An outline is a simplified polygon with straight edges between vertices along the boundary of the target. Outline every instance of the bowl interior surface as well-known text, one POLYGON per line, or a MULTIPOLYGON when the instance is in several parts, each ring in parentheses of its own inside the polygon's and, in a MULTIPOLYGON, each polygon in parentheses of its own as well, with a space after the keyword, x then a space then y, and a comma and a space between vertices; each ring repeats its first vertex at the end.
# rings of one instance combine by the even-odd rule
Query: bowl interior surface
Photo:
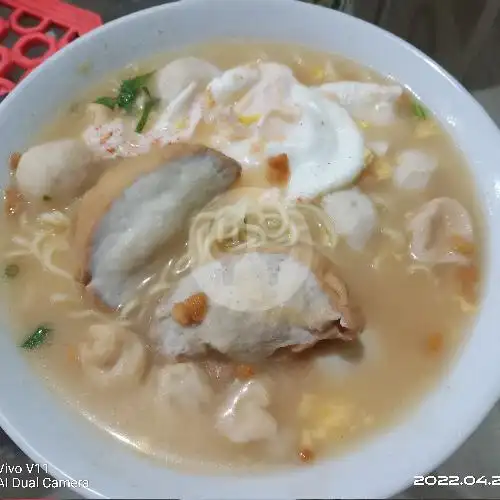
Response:
POLYGON ((72 485, 87 497, 138 498, 166 498, 270 499, 348 497, 354 498, 391 496, 408 485, 414 476, 431 470, 453 452, 483 419, 500 394, 500 345, 496 332, 500 317, 500 291, 492 286, 500 275, 500 177, 496 172, 500 159, 500 137, 496 127, 483 110, 464 89, 435 63, 411 46, 378 28, 346 15, 300 2, 273 0, 230 0, 184 1, 143 11, 113 22, 80 39, 52 57, 24 81, 0 107, 0 159, 4 167, 0 172, 0 182, 4 187, 8 181, 7 159, 10 153, 27 148, 44 125, 50 122, 62 107, 108 74, 142 58, 216 38, 232 37, 296 43, 315 49, 338 53, 393 77, 410 88, 432 110, 463 152, 475 177, 488 228, 487 256, 488 274, 485 285, 483 303, 473 332, 454 361, 447 375, 406 420, 338 459, 320 463, 311 467, 250 476, 194 476, 173 471, 132 452, 116 440, 107 437, 59 401, 33 373, 11 338, 6 313, 0 317, 0 361, 4 375, 0 380, 0 424, 19 446, 37 462, 48 465, 49 472, 57 478, 89 482, 72 485), (81 66, 90 64, 90 70, 82 75, 81 66))

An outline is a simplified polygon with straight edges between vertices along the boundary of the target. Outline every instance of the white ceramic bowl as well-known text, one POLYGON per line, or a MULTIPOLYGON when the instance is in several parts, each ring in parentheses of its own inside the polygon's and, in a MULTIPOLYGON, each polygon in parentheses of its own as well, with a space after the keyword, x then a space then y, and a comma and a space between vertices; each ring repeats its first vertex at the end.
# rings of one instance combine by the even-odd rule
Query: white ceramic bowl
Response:
POLYGON ((484 300, 472 335, 464 344, 447 375, 404 422, 338 459, 291 471, 249 476, 194 476, 171 471, 132 452, 126 446, 104 435, 57 400, 35 376, 11 339, 5 316, 0 343, 0 424, 19 446, 37 462, 48 465, 49 471, 59 479, 89 480, 89 488, 79 491, 88 497, 214 499, 370 498, 391 496, 411 484, 414 475, 429 472, 452 453, 469 435, 492 407, 500 393, 500 341, 497 334, 500 321, 500 288, 493 286, 500 281, 500 136, 496 127, 483 110, 461 86, 435 63, 410 45, 376 27, 337 12, 290 0, 183 0, 177 3, 146 10, 115 21, 73 43, 51 58, 25 80, 0 107, 0 140, 1 181, 4 186, 8 178, 7 159, 10 152, 26 148, 41 129, 61 107, 107 74, 141 58, 216 37, 242 37, 298 43, 314 48, 340 53, 408 85, 433 111, 463 151, 474 174, 484 207, 488 229, 488 258, 484 300), (84 76, 77 69, 90 61, 92 70, 84 76))

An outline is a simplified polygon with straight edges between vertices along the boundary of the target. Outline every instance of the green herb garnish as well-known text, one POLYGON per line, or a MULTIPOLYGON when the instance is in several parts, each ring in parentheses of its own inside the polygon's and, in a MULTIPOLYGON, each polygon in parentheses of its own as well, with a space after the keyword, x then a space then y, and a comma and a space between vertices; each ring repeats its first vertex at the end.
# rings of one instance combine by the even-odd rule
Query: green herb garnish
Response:
POLYGON ((137 125, 135 131, 140 134, 143 130, 146 124, 148 119, 151 112, 155 106, 159 101, 159 99, 154 98, 150 98, 144 105, 141 117, 137 125))
POLYGON ((139 121, 136 127, 136 132, 139 133, 143 131, 149 116, 152 110, 159 100, 151 96, 150 90, 145 86, 153 73, 152 72, 129 79, 123 80, 121 83, 116 97, 109 97, 105 96, 97 98, 94 102, 105 106, 113 110, 117 107, 124 110, 129 114, 133 111, 140 93, 143 92, 146 96, 147 100, 143 107, 139 121))
POLYGON ((130 112, 139 94, 140 90, 144 88, 149 79, 153 73, 151 72, 146 74, 135 77, 131 79, 127 79, 122 82, 119 89, 118 95, 116 99, 116 105, 121 108, 130 112))
POLYGON ((49 202, 53 199, 50 196, 46 195, 43 196, 43 201, 48 202, 49 202))
POLYGON ((4 277, 11 279, 16 277, 19 273, 19 266, 16 264, 12 263, 7 265, 6 266, 4 270, 4 277))
POLYGON ((428 113, 426 109, 419 103, 417 101, 413 101, 412 104, 412 111, 414 115, 415 116, 419 119, 423 120, 427 119, 428 115, 428 113))
POLYGON ((48 334, 53 330, 45 325, 39 325, 27 338, 21 345, 22 348, 30 350, 37 348, 47 340, 48 334))
POLYGON ((115 98, 111 97, 101 96, 103 97, 98 97, 94 102, 98 104, 100 104, 107 107, 113 111, 117 103, 115 98))

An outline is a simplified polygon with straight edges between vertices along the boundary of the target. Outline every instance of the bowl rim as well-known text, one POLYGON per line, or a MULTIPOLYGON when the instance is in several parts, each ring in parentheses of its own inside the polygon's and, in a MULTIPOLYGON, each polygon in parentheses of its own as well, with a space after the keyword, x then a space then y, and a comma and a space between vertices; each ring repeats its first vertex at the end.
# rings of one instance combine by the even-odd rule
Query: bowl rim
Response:
MULTIPOLYGON (((383 498, 401 491, 411 483, 410 470, 419 470, 423 473, 433 469, 454 452, 476 428, 495 404, 500 394, 500 368, 496 368, 498 377, 483 384, 477 392, 470 393, 472 403, 463 408, 461 419, 457 418, 438 436, 427 436, 423 441, 431 452, 415 456, 411 467, 403 466, 392 477, 381 480, 370 490, 361 490, 373 498, 383 498)), ((8 114, 10 109, 15 107, 27 87, 36 83, 41 74, 56 70, 61 59, 69 58, 92 40, 123 26, 173 10, 206 9, 206 3, 199 0, 184 1, 156 6, 116 19, 89 33, 54 55, 24 79, 12 93, 5 99, 0 108, 0 116, 8 114)), ((376 26, 343 13, 332 10, 321 14, 326 17, 345 16, 351 24, 365 25, 364 29, 396 44, 421 62, 424 67, 447 82, 448 86, 462 101, 476 121, 484 130, 484 135, 492 139, 500 139, 499 131, 486 112, 452 76, 419 50, 397 37, 376 26)), ((36 445, 25 440, 22 430, 18 429, 11 416, 4 413, 3 403, 0 403, 0 424, 13 441, 29 456, 39 463, 51 463, 51 475, 63 480, 72 478, 63 469, 67 470, 68 464, 53 464, 46 458, 51 450, 37 449, 36 445)), ((267 486, 273 485, 274 490, 279 481, 286 480, 293 475, 290 471, 283 475, 275 474, 259 478, 227 478, 223 476, 214 476, 221 481, 229 481, 233 486, 223 489, 228 496, 217 495, 221 498, 243 498, 230 492, 258 489, 260 493, 253 498, 266 498, 267 486)), ((499 265, 485 277, 485 296, 481 309, 494 308, 494 302, 485 300, 492 295, 494 276, 498 275, 499 265)), ((312 466, 309 472, 300 471, 301 480, 313 479, 320 474, 328 473, 333 461, 328 460, 323 463, 312 466)), ((253 10, 268 7, 278 8, 283 0, 239 0, 239 7, 252 5, 253 10)), ((104 498, 103 492, 114 490, 109 486, 96 488, 74 488, 81 494, 88 497, 104 498)), ((482 371, 486 373, 485 367, 493 367, 494 355, 500 353, 499 347, 493 346, 485 355, 484 365, 476 365, 477 375, 482 371)), ((321 7, 294 1, 284 7, 293 9, 305 16, 321 7)), ((204 486, 198 486, 198 492, 213 488, 217 481, 203 476, 196 476, 196 480, 203 482, 204 486)), ((490 199, 485 201, 486 215, 492 228, 492 214, 500 208, 490 199)), ((233 0, 211 0, 211 6, 228 6, 233 0)), ((500 149, 492 150, 492 159, 500 160, 500 149)), ((174 477, 185 480, 186 476, 173 470, 174 477)), ((459 362, 456 358, 449 370, 454 372, 459 362)), ((394 452, 405 453, 405 447, 400 444, 394 452)), ((471 358, 480 358, 477 345, 471 358)), ((434 420, 444 424, 445 420, 433 415, 434 420)), ((463 387, 462 394, 474 386, 463 387)), ((378 474, 383 469, 376 463, 378 474)))

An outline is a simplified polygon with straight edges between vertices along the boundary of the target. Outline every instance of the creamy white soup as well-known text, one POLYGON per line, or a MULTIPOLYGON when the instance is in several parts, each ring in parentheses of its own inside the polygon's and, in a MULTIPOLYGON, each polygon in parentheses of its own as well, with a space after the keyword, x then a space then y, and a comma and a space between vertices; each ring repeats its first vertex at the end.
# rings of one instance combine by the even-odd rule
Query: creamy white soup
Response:
POLYGON ((63 110, 54 110, 55 119, 27 151, 11 152, 11 183, 6 189, 2 236, 3 286, 19 348, 44 380, 83 416, 134 449, 170 464, 196 470, 309 464, 359 445, 410 412, 446 371, 454 353, 467 336, 480 297, 483 239, 482 218, 473 183, 459 150, 426 108, 399 83, 339 57, 294 46, 232 41, 194 47, 124 69, 63 110))

